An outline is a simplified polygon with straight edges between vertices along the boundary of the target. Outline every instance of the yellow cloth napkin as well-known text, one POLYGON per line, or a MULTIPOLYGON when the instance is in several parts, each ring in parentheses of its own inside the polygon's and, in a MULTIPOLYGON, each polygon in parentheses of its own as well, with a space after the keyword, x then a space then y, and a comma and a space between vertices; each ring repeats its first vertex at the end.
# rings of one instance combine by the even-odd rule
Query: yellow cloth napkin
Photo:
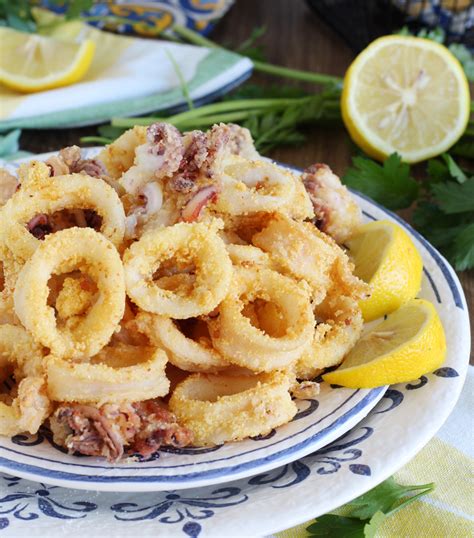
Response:
MULTIPOLYGON (((377 538, 469 538, 474 536, 474 419, 472 413, 474 406, 474 367, 470 367, 461 397, 448 421, 438 433, 415 458, 394 475, 395 480, 401 484, 420 484, 435 482, 436 488, 432 493, 411 504, 385 520, 377 532, 377 538)), ((303 538, 308 535, 306 528, 314 519, 303 524, 275 535, 279 538, 303 538)), ((344 507, 332 512, 345 516, 344 507)))

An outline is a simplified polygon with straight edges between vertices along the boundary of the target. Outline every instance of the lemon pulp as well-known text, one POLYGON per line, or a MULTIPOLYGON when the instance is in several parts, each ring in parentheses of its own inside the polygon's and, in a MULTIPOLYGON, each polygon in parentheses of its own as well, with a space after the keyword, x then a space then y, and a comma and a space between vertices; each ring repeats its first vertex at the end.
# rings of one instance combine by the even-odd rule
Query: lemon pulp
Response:
POLYGON ((13 89, 27 93, 45 90, 71 84, 81 79, 86 73, 93 59, 95 48, 94 41, 86 40, 81 43, 68 42, 48 37, 20 32, 7 28, 0 28, 0 40, 2 44, 0 51, 0 81, 5 85, 13 89))
POLYGON ((413 37, 393 35, 377 39, 359 54, 346 73, 341 103, 343 118, 352 138, 367 154, 382 160, 395 151, 407 162, 417 162, 444 152, 456 142, 465 130, 470 115, 470 99, 468 82, 461 65, 447 48, 430 40, 413 37))
POLYGON ((362 336, 337 370, 323 375, 325 381, 353 388, 369 388, 413 380, 437 368, 444 362, 446 351, 446 344, 444 330, 435 308, 429 301, 414 298, 362 336))
POLYGON ((360 306, 365 321, 370 321, 392 312, 417 295, 421 285, 423 265, 421 257, 411 239, 401 226, 387 220, 370 222, 360 227, 358 231, 347 243, 350 255, 355 266, 354 274, 366 282, 371 286, 371 296, 361 301, 360 306))

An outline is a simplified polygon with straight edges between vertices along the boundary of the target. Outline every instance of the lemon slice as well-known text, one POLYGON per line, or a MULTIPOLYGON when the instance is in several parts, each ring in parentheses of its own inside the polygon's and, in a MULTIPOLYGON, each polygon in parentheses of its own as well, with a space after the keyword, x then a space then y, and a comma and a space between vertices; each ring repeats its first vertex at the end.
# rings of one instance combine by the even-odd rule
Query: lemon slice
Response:
POLYGON ((94 41, 86 40, 81 43, 68 42, 42 36, 20 32, 7 28, 0 28, 0 82, 13 89, 27 93, 35 92, 72 84, 83 78, 89 67, 94 56, 95 46, 94 41))
POLYGON ((359 54, 346 73, 341 103, 343 120, 354 142, 372 157, 382 160, 397 151, 405 162, 414 163, 442 153, 452 146, 465 131, 470 112, 470 99, 468 82, 461 65, 446 47, 435 42, 421 38, 393 35, 377 39, 359 54))
POLYGON ((354 274, 371 285, 371 296, 359 302, 365 322, 376 319, 397 309, 403 304, 416 296, 420 288, 421 284, 423 265, 422 259, 411 239, 401 226, 387 220, 370 222, 360 227, 356 235, 346 242, 350 255, 355 266, 354 274))
POLYGON ((323 375, 324 381, 352 388, 369 388, 413 380, 437 368, 445 361, 446 347, 444 330, 435 308, 428 300, 414 299, 393 313, 371 330, 362 336, 337 370, 323 375))

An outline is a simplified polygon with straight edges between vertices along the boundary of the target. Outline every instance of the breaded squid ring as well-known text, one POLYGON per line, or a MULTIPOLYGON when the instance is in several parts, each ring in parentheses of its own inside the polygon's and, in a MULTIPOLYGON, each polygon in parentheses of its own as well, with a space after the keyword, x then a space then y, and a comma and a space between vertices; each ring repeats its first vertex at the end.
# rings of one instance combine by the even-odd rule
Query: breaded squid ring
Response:
POLYGON ((145 313, 139 313, 135 320, 138 330, 147 336, 153 345, 162 346, 167 350, 169 358, 169 362, 182 370, 193 372, 216 372, 224 369, 230 366, 230 363, 221 356, 212 346, 211 342, 199 341, 194 340, 185 336, 176 325, 171 318, 145 313))
POLYGON ((321 322, 317 326, 311 343, 296 363, 295 372, 298 379, 313 379, 322 369, 338 365, 352 348, 360 337, 363 327, 363 320, 359 302, 369 292, 369 286, 352 274, 352 265, 345 254, 340 255, 332 268, 330 274, 332 284, 324 300, 314 308, 315 318, 321 322))
POLYGON ((88 289, 87 283, 86 279, 66 277, 64 281, 62 288, 59 292, 55 304, 55 308, 57 313, 57 317, 61 319, 66 319, 70 317, 80 315, 86 312, 94 302, 96 298, 94 291, 88 289))
POLYGON ((170 410, 175 414, 179 422, 193 432, 194 444, 198 446, 218 445, 228 441, 236 441, 251 436, 267 434, 274 428, 291 421, 297 411, 296 404, 292 401, 289 390, 294 380, 290 375, 283 371, 252 376, 235 376, 200 374, 193 374, 177 385, 169 401, 170 410))
POLYGON ((295 374, 298 379, 310 380, 320 374, 323 369, 338 365, 354 346, 360 337, 363 327, 363 318, 357 302, 346 297, 340 300, 341 311, 332 319, 317 326, 311 343, 295 364, 295 374), (345 301, 346 305, 341 304, 345 301))
POLYGON ((271 212, 284 205, 293 197, 295 190, 295 182, 290 173, 272 163, 265 161, 251 161, 238 157, 233 157, 225 167, 221 176, 222 187, 214 206, 218 212, 234 215, 239 215, 257 212, 271 212))
POLYGON ((231 362, 258 372, 266 372, 287 367, 300 356, 312 337, 315 323, 309 296, 303 288, 289 278, 269 269, 246 269, 240 268, 235 270, 235 277, 228 294, 219 307, 219 317, 209 322, 210 333, 214 346, 227 359, 231 362), (249 318, 245 316, 245 307, 258 299, 274 305, 280 313, 284 330, 273 336, 253 324, 249 318))
POLYGON ((178 223, 173 226, 154 230, 144 235, 125 252, 123 257, 127 290, 128 295, 142 310, 178 319, 195 317, 209 313, 219 304, 227 292, 232 275, 232 265, 222 240, 217 234, 216 228, 219 223, 178 223), (162 288, 153 281, 153 275, 163 263, 174 258, 195 266, 195 281, 190 280, 191 275, 179 274, 169 277, 178 284, 182 279, 184 285, 172 290, 162 288))
POLYGON ((44 374, 43 365, 43 349, 41 345, 37 344, 24 328, 10 324, 0 325, 0 357, 14 363, 17 369, 16 372, 20 377, 31 376, 40 376, 44 374))
POLYGON ((81 358, 93 356, 107 343, 119 324, 124 312, 125 304, 125 288, 122 262, 114 245, 102 235, 89 228, 70 228, 47 236, 24 266, 19 274, 14 293, 14 304, 16 313, 24 326, 38 342, 51 349, 51 353, 62 358, 81 358), (63 327, 58 327, 55 317, 54 309, 47 304, 49 290, 48 281, 52 274, 68 273, 81 267, 95 282, 98 289, 98 299, 84 317, 77 316, 68 319, 63 327))
POLYGON ((135 402, 165 396, 169 390, 169 381, 165 374, 165 367, 168 359, 164 351, 154 347, 139 347, 122 344, 118 346, 106 346, 89 362, 77 363, 52 356, 46 358, 47 388, 49 396, 53 401, 80 402, 90 402, 100 405, 107 403, 116 403, 128 401, 135 402))
POLYGON ((263 230, 255 234, 252 238, 252 243, 269 254, 282 270, 295 278, 306 280, 313 290, 313 298, 317 303, 323 299, 330 284, 330 270, 336 259, 342 252, 335 243, 327 238, 310 223, 297 222, 282 214, 275 214, 263 230))
POLYGON ((4 245, 0 238, 0 324, 9 323, 17 324, 19 323, 13 307, 13 293, 17 277, 22 265, 13 255, 6 245, 4 245))
POLYGON ((115 180, 117 180, 132 166, 134 161, 136 148, 146 142, 146 138, 147 128, 143 126, 135 126, 125 132, 112 143, 104 147, 102 151, 97 155, 97 159, 104 164, 109 176, 115 180))
POLYGON ((46 395, 42 364, 43 358, 41 346, 38 346, 24 329, 20 327, 7 324, 0 326, 0 371, 3 373, 8 370, 8 365, 12 364, 15 368, 15 376, 19 382, 17 389, 17 395, 9 405, 0 401, 0 435, 6 435, 10 436, 27 431, 33 434, 37 432, 39 428, 51 411, 49 400, 46 395))
POLYGON ((233 264, 238 266, 247 267, 259 266, 264 267, 271 268, 272 264, 270 256, 268 254, 257 247, 251 245, 231 244, 226 244, 226 249, 233 264))
POLYGON ((119 246, 123 240, 125 229, 125 215, 122 203, 114 189, 100 179, 87 176, 83 174, 73 174, 64 176, 45 178, 40 182, 34 184, 34 188, 25 187, 20 189, 7 203, 2 210, 1 219, 7 226, 5 230, 5 242, 15 256, 27 260, 42 242, 29 232, 27 225, 36 215, 51 214, 62 209, 94 209, 102 218, 101 233, 111 241, 115 246, 119 246))

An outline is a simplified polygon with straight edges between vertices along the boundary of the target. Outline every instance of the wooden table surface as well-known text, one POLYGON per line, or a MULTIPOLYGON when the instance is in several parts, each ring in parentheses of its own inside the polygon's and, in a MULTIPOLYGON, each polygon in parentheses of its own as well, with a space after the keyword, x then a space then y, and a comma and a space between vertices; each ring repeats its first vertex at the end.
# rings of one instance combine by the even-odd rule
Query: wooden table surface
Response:
MULTIPOLYGON (((266 32, 261 41, 264 47, 268 61, 290 67, 342 76, 355 55, 336 34, 314 15, 303 0, 238 0, 230 12, 219 24, 210 37, 214 40, 224 44, 241 42, 248 37, 255 26, 266 25, 266 32)), ((342 175, 349 164, 352 150, 348 137, 343 128, 322 128, 314 127, 307 130, 307 142, 297 147, 287 147, 276 149, 271 156, 278 160, 300 167, 304 167, 315 162, 327 162, 337 174, 342 175)), ((52 131, 25 131, 21 138, 22 149, 37 152, 52 151, 71 144, 78 144, 81 136, 96 133, 95 128, 88 128, 52 131)), ((459 274, 470 310, 471 327, 474 326, 474 270, 459 274)), ((278 84, 281 79, 257 74, 252 80, 268 83, 278 84)), ((474 362, 474 354, 471 352, 471 362, 474 362)))

